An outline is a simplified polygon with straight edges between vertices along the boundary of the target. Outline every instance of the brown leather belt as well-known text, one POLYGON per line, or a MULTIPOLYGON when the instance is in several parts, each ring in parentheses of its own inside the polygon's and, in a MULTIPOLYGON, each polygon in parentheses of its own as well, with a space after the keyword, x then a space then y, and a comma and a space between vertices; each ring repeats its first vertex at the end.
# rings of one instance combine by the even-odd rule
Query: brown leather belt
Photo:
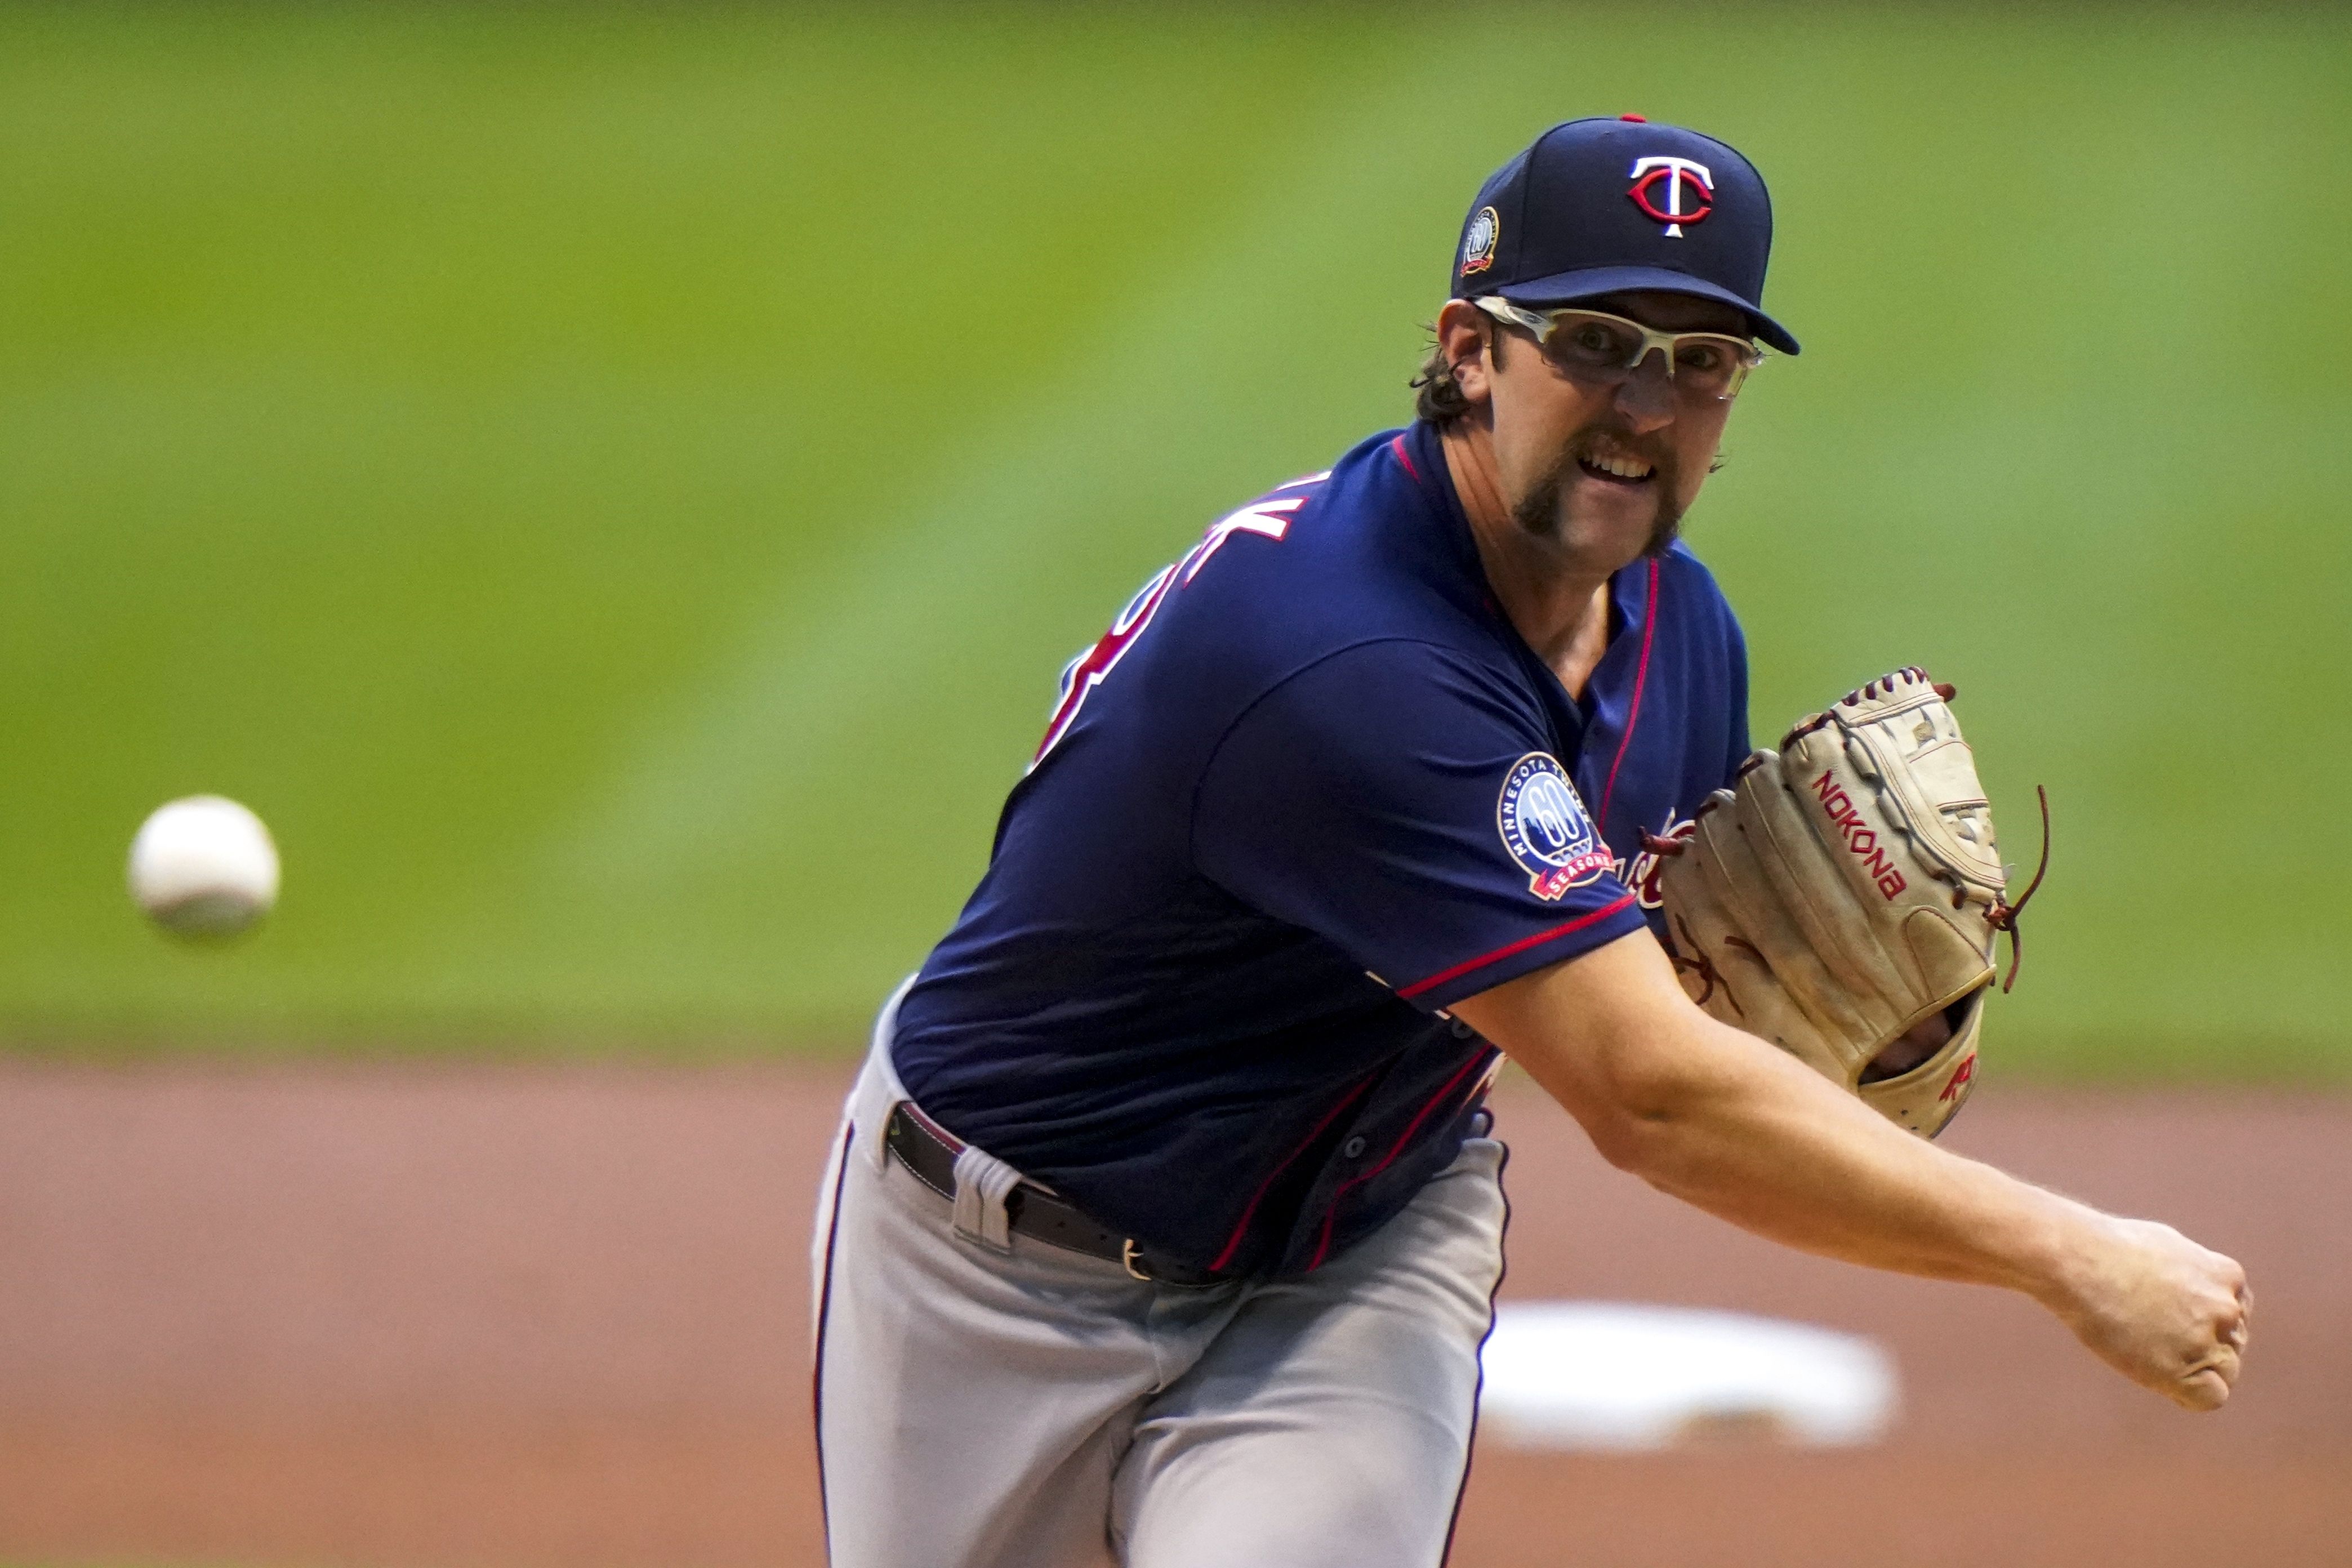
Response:
MULTIPOLYGON (((1097 1222, 1060 1196, 1025 1179, 1006 1194, 1004 1204, 1009 1229, 1057 1247, 1118 1263, 1137 1280, 1197 1289, 1222 1283, 1223 1278, 1155 1255, 1129 1237, 1097 1222)), ((886 1129, 887 1147, 917 1179, 952 1201, 957 1186, 953 1165, 964 1144, 908 1101, 900 1101, 891 1109, 886 1129)))

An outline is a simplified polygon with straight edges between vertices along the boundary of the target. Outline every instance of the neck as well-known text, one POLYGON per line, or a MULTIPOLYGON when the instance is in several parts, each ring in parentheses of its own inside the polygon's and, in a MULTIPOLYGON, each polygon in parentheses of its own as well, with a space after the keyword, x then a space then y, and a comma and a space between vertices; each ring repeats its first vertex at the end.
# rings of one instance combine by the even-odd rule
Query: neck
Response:
POLYGON ((1503 497, 1488 426, 1475 418, 1463 419, 1440 436, 1451 479, 1469 525, 1487 582, 1504 613, 1533 651, 1553 670, 1572 697, 1579 697, 1607 644, 1609 615, 1608 584, 1615 568, 1581 560, 1555 542, 1531 533, 1518 526, 1503 497))

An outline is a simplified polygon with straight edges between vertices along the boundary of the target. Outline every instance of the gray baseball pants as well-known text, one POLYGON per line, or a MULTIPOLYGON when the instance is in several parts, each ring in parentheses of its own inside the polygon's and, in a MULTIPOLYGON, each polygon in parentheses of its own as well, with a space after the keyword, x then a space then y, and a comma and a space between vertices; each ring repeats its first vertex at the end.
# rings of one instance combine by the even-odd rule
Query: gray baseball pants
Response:
POLYGON ((840 1568, 1434 1568, 1443 1561, 1466 1468, 1483 1343, 1503 1262, 1502 1144, 1477 1138, 1395 1218, 1309 1275, 1188 1289, 1136 1280, 1118 1262, 1071 1252, 1007 1231, 1002 1198, 1018 1174, 975 1149, 960 1159, 955 1202, 914 1177, 882 1142, 887 1112, 904 1096, 887 1059, 893 998, 848 1104, 820 1203, 814 1248, 818 1442, 831 1563, 840 1568))

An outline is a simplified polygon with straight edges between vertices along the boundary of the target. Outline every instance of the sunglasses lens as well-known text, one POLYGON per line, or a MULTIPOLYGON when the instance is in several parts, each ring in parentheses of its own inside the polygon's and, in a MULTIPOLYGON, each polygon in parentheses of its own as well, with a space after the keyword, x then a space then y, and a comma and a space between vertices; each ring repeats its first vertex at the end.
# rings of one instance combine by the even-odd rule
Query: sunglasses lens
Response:
POLYGON ((1641 334, 1627 322, 1608 315, 1570 310, 1555 314, 1544 345, 1554 359, 1570 371, 1597 374, 1619 372, 1631 368, 1643 341, 1641 334))
POLYGON ((1675 380, 1689 393, 1721 398, 1732 395, 1758 356, 1748 344, 1728 337, 1699 336, 1685 338, 1676 345, 1675 380))
MULTIPOLYGON (((1553 312, 1544 343, 1546 351, 1566 372, 1591 379, 1604 380, 1621 376, 1633 369, 1643 350, 1644 335, 1633 323, 1610 314, 1572 310, 1553 312)), ((1749 343, 1729 335, 1700 334, 1685 335, 1676 342, 1673 379, 1676 391, 1691 398, 1727 398, 1735 395, 1746 374, 1760 357, 1749 343)))

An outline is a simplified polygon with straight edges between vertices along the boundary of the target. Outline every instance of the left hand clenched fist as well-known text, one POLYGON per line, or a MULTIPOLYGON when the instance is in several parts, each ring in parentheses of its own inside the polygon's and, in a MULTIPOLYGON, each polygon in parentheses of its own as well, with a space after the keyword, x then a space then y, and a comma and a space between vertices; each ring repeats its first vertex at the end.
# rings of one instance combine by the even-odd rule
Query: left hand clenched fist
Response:
POLYGON ((2242 1266, 2158 1222, 2095 1215, 2082 1255, 2074 1260, 2050 1307, 2090 1349, 2125 1375, 2191 1410, 2217 1409, 2227 1400, 2239 1375, 2249 1338, 2252 1298, 2242 1266))

